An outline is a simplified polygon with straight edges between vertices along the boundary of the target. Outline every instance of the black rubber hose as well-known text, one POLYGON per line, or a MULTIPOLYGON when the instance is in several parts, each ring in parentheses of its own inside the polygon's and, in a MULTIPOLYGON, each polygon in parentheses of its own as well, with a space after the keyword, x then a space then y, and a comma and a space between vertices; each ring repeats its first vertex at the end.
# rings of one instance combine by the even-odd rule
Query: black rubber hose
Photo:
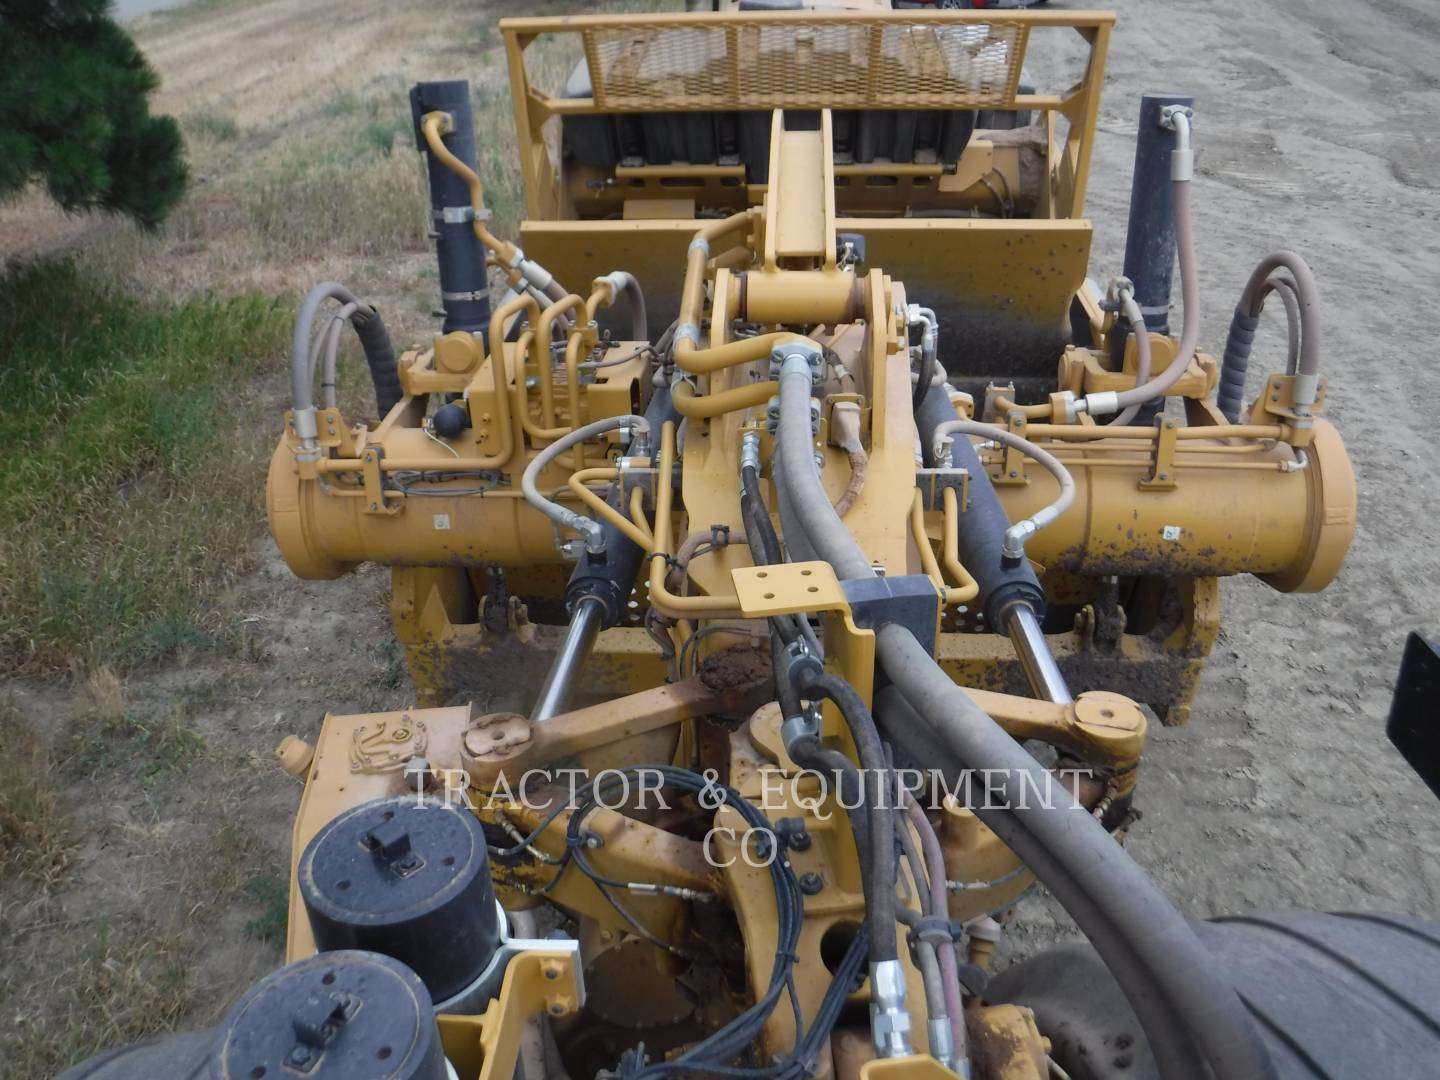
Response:
POLYGON ((980 588, 979 603, 991 628, 1003 630, 1003 612, 1012 602, 1021 601, 1032 607, 1038 618, 1043 617, 1046 597, 1028 561, 1009 568, 1002 561, 1004 534, 1011 524, 986 471, 968 438, 959 437, 952 440, 950 461, 941 463, 932 459, 933 432, 941 423, 960 419, 943 384, 930 387, 915 414, 916 425, 927 461, 933 467, 965 468, 969 475, 968 502, 959 518, 958 549, 960 561, 975 579, 980 588))
MULTIPOLYGON (((782 561, 782 551, 779 539, 760 491, 758 472, 752 464, 741 469, 741 491, 742 509, 752 521, 747 521, 747 536, 754 536, 759 542, 765 557, 764 565, 774 565, 782 561)), ((755 547, 755 540, 750 545, 755 547)))
POLYGON ((896 857, 894 843, 894 800, 888 788, 889 767, 882 742, 870 711, 856 690, 844 679, 831 673, 815 674, 806 670, 797 689, 811 701, 823 698, 832 701, 844 717, 856 748, 865 782, 873 888, 867 903, 866 918, 870 931, 870 958, 873 964, 897 958, 896 904, 896 857))
POLYGON ((985 770, 986 786, 999 798, 976 800, 976 813, 1049 887, 1113 970, 1139 1016, 1166 1079, 1206 1077, 1205 1061, 1220 1080, 1269 1080, 1277 1074, 1251 1019, 1180 913, 1131 858, 1061 784, 956 686, 908 631, 892 623, 877 633, 877 657, 895 686, 880 695, 885 730, 905 748, 913 748, 916 732, 926 736, 925 759, 958 769, 985 770))
POLYGON ((350 319, 363 349, 375 391, 378 415, 383 420, 404 395, 398 375, 397 360, 395 350, 379 312, 373 307, 361 305, 350 319))
POLYGON ((1230 423, 1237 423, 1243 399, 1249 360, 1260 319, 1259 315, 1252 315, 1238 305, 1232 317, 1224 351, 1217 395, 1217 407, 1230 423))

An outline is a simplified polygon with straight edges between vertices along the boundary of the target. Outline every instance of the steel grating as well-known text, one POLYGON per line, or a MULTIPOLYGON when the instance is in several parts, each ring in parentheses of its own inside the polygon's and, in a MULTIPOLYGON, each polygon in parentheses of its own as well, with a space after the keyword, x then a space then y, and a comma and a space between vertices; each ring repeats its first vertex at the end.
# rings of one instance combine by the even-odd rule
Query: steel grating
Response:
POLYGON ((692 22, 588 27, 582 30, 596 108, 603 110, 664 111, 793 108, 959 108, 1002 107, 1012 102, 1019 79, 1029 25, 996 19, 988 22, 796 21, 748 24, 729 20, 701 27, 692 22))

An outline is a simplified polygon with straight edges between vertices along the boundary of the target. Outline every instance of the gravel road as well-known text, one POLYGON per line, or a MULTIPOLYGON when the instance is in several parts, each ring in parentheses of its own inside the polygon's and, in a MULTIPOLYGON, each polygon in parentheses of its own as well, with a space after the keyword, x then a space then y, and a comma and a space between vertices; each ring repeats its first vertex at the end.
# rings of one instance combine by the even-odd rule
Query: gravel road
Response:
MULTIPOLYGON (((1346 566, 1329 590, 1314 596, 1281 595, 1249 577, 1222 583, 1223 628, 1188 727, 1153 731, 1137 803, 1145 813, 1128 847, 1187 912, 1196 915, 1296 908, 1393 910, 1440 917, 1440 804, 1411 772, 1383 735, 1386 714, 1407 631, 1439 635, 1440 499, 1421 401, 1437 379, 1431 368, 1432 316, 1423 297, 1440 282, 1440 68, 1440 10, 1428 0, 1190 3, 1129 0, 1118 4, 1087 210, 1097 229, 1091 272, 1100 279, 1117 272, 1122 260, 1135 126, 1141 93, 1161 90, 1196 94, 1194 202, 1200 266, 1204 348, 1219 354, 1235 302, 1253 264, 1282 246, 1301 252, 1315 270, 1323 298, 1323 367, 1330 380, 1329 413, 1346 441, 1359 480, 1359 524, 1346 566)), ((1012 937, 1019 953, 1075 933, 1059 907, 1041 896, 1022 903, 1012 937)), ((1283 324, 1267 314, 1266 354, 1258 342, 1251 378, 1282 363, 1283 324)))

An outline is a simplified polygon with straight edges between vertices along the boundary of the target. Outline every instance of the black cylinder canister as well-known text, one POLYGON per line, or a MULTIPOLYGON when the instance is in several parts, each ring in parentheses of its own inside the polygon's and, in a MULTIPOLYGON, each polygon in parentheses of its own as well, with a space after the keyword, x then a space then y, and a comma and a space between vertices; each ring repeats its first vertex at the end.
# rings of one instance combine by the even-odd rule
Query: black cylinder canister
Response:
POLYGON ((298 867, 299 886, 319 950, 363 949, 392 956, 419 974, 434 1001, 444 1001, 473 983, 490 961, 500 939, 499 915, 492 890, 483 828, 473 813, 437 799, 403 795, 367 802, 332 819, 306 846, 298 867))
POLYGON ((448 1071, 429 993, 416 974, 394 959, 366 952, 342 951, 318 954, 282 968, 253 986, 231 1010, 211 1051, 209 1070, 212 1080, 301 1077, 305 1080, 445 1080, 448 1071))

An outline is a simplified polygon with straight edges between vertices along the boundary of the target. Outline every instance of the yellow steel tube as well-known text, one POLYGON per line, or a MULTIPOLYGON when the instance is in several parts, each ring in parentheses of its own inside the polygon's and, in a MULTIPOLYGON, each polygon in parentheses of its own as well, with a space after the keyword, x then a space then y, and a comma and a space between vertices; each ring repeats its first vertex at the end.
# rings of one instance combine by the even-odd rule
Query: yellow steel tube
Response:
POLYGON ((568 310, 584 311, 585 300, 577 294, 571 293, 558 300, 544 309, 536 326, 532 346, 535 357, 541 402, 541 422, 547 429, 558 430, 559 434, 548 437, 556 438, 571 431, 575 423, 577 404, 574 400, 570 401, 571 425, 557 429, 551 377, 550 344, 554 320, 568 310))
MULTIPOLYGON (((496 309, 491 318, 487 343, 490 349, 490 358, 495 390, 500 445, 495 453, 475 459, 472 467, 481 468, 499 467, 509 462, 514 453, 516 442, 514 434, 513 404, 509 388, 509 375, 505 358, 504 341, 506 320, 520 311, 528 308, 532 319, 538 314, 538 303, 527 294, 521 294, 496 309)), ((524 377, 523 369, 517 381, 523 386, 524 377)))
POLYGON ((630 519, 585 485, 591 482, 604 481, 614 482, 618 476, 618 470, 614 468, 591 468, 573 472, 567 482, 569 488, 593 511, 619 529, 643 551, 652 550, 654 542, 653 534, 630 519))
MULTIPOLYGON (((698 230, 689 248, 678 321, 680 327, 694 327, 698 336, 703 312, 704 286, 711 242, 751 223, 760 211, 754 208, 715 222, 698 230)), ((803 335, 780 332, 740 340, 704 350, 688 336, 678 336, 673 351, 675 362, 685 371, 696 374, 705 374, 766 357, 778 345, 791 340, 804 340, 803 335)))
POLYGON ((916 490, 913 498, 910 519, 912 536, 919 552, 923 570, 941 592, 944 604, 948 606, 966 603, 978 594, 978 585, 971 594, 964 587, 954 588, 947 586, 925 530, 923 499, 920 491, 916 490))
POLYGON ((670 618, 689 618, 697 616, 707 618, 742 617, 738 595, 695 596, 681 596, 671 593, 666 585, 665 578, 671 551, 671 516, 673 501, 673 488, 670 482, 676 454, 675 423, 668 422, 662 425, 657 480, 655 521, 652 533, 653 542, 649 550, 649 594, 651 606, 670 618))
POLYGON ((704 396, 697 396, 692 385, 688 381, 678 380, 672 385, 672 397, 676 410, 683 416, 690 418, 712 418, 731 412, 766 404, 776 393, 776 385, 770 381, 759 382, 704 396))
POLYGON ((503 266, 508 266, 514 262, 518 251, 513 243, 501 240, 489 232, 484 223, 485 210, 483 184, 476 172, 459 159, 444 146, 441 136, 443 130, 453 130, 453 118, 445 112, 430 112, 421 119, 421 129, 430 152, 448 168, 462 178, 469 188, 472 208, 475 212, 473 227, 476 236, 484 246, 493 251, 503 266))
MULTIPOLYGON (((1043 438, 1063 440, 1091 440, 1119 438, 1153 441, 1158 435, 1158 428, 1137 426, 1118 427, 1041 424, 1028 424, 1023 435, 1032 441, 1043 438)), ((1196 425, 1181 427, 1176 430, 1176 438, 1180 440, 1197 439, 1225 439, 1284 440, 1286 429, 1279 425, 1237 425, 1196 425)))
POLYGON ((954 488, 946 486, 942 495, 944 512, 942 561, 946 570, 962 584, 958 587, 959 597, 954 602, 964 604, 972 601, 979 595, 979 585, 960 561, 958 550, 958 534, 959 526, 958 497, 954 488))

